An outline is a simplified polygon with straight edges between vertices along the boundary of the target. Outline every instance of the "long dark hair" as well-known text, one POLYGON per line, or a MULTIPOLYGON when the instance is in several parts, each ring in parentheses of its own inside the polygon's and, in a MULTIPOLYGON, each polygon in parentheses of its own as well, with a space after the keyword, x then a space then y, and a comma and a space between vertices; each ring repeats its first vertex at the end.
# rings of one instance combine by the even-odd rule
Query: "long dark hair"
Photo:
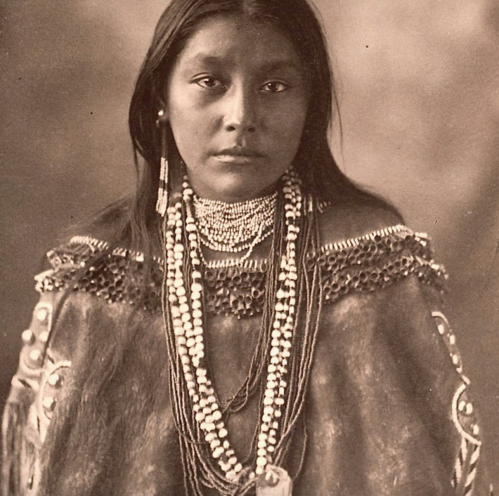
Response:
MULTIPOLYGON (((212 15, 241 15, 272 25, 291 40, 302 62, 310 93, 309 106, 301 141, 294 163, 296 169, 302 180, 305 192, 312 192, 320 201, 341 202, 372 202, 393 210, 389 205, 364 191, 351 182, 340 170, 333 157, 328 138, 330 131, 334 103, 333 78, 324 34, 312 6, 305 0, 172 0, 162 15, 156 27, 152 42, 140 70, 131 101, 129 113, 129 125, 137 173, 137 189, 134 197, 126 202, 128 214, 120 237, 122 242, 127 239, 134 249, 149 252, 157 241, 158 218, 154 210, 158 184, 161 147, 161 133, 156 124, 158 110, 164 106, 163 97, 164 85, 178 55, 201 21, 212 15)), ((170 148, 176 148, 170 131, 169 136, 170 148)), ((110 208, 107 215, 117 210, 110 208)))
MULTIPOLYGON (((328 138, 332 115, 333 95, 333 80, 323 33, 312 7, 304 0, 172 0, 158 22, 151 45, 141 68, 130 105, 129 123, 138 178, 136 194, 110 206, 95 219, 92 227, 94 235, 104 230, 112 246, 98 256, 105 257, 116 244, 144 252, 142 271, 144 276, 141 286, 142 299, 146 295, 153 263, 151 254, 160 252, 161 232, 162 223, 155 211, 161 149, 161 131, 156 127, 157 111, 165 105, 162 99, 164 84, 177 56, 200 22, 211 15, 244 15, 259 21, 271 23, 292 41, 302 61, 311 94, 303 134, 294 165, 302 180, 305 192, 313 193, 319 200, 332 202, 373 203, 393 211, 389 205, 358 188, 342 174, 331 153, 328 138)), ((108 409, 113 409, 105 389, 119 370, 127 350, 131 345, 139 328, 133 320, 138 314, 136 310, 142 305, 137 305, 122 327, 118 326, 119 333, 99 332, 86 344, 94 349, 88 352, 89 357, 99 356, 100 360, 89 360, 84 364, 77 385, 69 391, 75 401, 67 401, 68 409, 60 414, 53 431, 54 443, 49 447, 54 459, 65 460, 63 455, 98 426, 106 426, 100 439, 93 439, 97 455, 103 459, 111 459, 114 436, 120 425, 110 422, 108 409)), ((43 484, 53 492, 57 487, 62 494, 65 486, 58 483, 70 472, 66 465, 61 463, 51 468, 43 484)), ((149 399, 162 396, 164 388, 164 377, 158 376, 148 395, 149 399)), ((70 295, 73 289, 69 287, 60 304, 70 295)), ((95 260, 80 270, 82 275, 95 260)), ((100 318, 106 319, 107 311, 103 310, 100 318)), ((143 350, 145 346, 138 346, 135 350, 143 350)), ((94 480, 101 481, 98 472, 94 480)), ((168 141, 174 146, 171 134, 168 141)))

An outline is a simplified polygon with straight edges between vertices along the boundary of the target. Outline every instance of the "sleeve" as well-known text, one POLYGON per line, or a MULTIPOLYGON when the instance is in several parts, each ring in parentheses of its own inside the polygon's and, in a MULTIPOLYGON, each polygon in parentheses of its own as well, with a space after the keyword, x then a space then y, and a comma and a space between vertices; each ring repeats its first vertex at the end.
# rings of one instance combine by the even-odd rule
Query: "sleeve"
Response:
MULTIPOLYGON (((383 381, 374 382, 362 377, 370 386, 364 390, 366 398, 374 391, 381 391, 380 395, 379 412, 392 400, 382 392, 383 387, 401 392, 400 402, 410 406, 427 433, 431 433, 435 450, 441 454, 435 463, 441 463, 451 491, 456 496, 491 496, 493 492, 482 451, 483 440, 476 406, 473 401, 471 384, 464 371, 455 336, 441 308, 442 301, 441 294, 446 276, 444 268, 436 263, 427 236, 413 233, 403 225, 390 228, 323 248, 318 260, 323 269, 322 279, 324 303, 338 305, 335 324, 351 330, 351 335, 357 338, 351 345, 360 361, 345 364, 353 377, 358 377, 358 370, 377 370, 373 377, 383 377, 383 381), (380 357, 386 356, 386 349, 390 349, 395 364, 391 370, 380 357), (369 335, 366 329, 372 329, 373 339, 362 344, 364 338, 356 332, 356 327, 369 335), (372 343, 382 343, 374 349, 372 343), (350 294, 354 299, 345 298, 350 294)), ((429 459, 425 461, 415 460, 412 464, 431 470, 429 459)), ((399 411, 403 408, 393 400, 393 411, 399 411)), ((384 419, 380 413, 378 420, 381 425, 384 419)), ((372 404, 365 409, 371 414, 372 404)), ((416 441, 415 453, 420 447, 416 441)))
POLYGON ((446 317, 439 308, 434 307, 431 312, 432 317, 437 331, 444 343, 449 353, 449 357, 457 372, 459 379, 452 398, 451 411, 451 417, 453 425, 458 434, 459 444, 456 448, 455 459, 451 482, 456 494, 460 496, 483 495, 493 495, 493 486, 488 480, 488 476, 482 454, 482 436, 479 418, 470 390, 471 382, 464 373, 461 356, 456 343, 456 338, 446 317))
POLYGON ((479 412, 473 397, 473 390, 471 382, 465 374, 465 370, 455 336, 443 310, 441 298, 432 287, 417 285, 412 281, 407 281, 406 288, 407 299, 401 299, 403 306, 398 310, 400 330, 405 328, 408 334, 400 336, 400 348, 405 348, 405 353, 401 354, 413 379, 417 398, 414 404, 427 413, 428 430, 434 428, 441 432, 435 439, 439 439, 442 447, 448 444, 449 449, 443 449, 445 465, 449 467, 448 478, 455 496, 493 496, 493 489, 483 451, 484 440, 481 429, 479 412), (435 425, 431 425, 434 419, 435 425))
POLYGON ((469 496, 491 496, 492 489, 482 448, 483 441, 477 407, 473 400, 470 381, 465 376, 454 336, 437 300, 433 300, 416 278, 410 277, 370 293, 353 293, 328 308, 323 337, 316 351, 319 366, 316 373, 323 379, 312 386, 319 405, 314 411, 330 411, 336 427, 334 434, 323 431, 313 441, 319 443, 328 436, 335 436, 330 455, 336 458, 327 475, 328 487, 341 482, 349 488, 352 494, 407 495, 411 494, 469 496), (363 484, 362 490, 350 488, 353 480, 363 484), (352 466, 343 462, 342 456, 351 458, 352 466), (324 383, 328 385, 329 395, 324 395, 324 383))
POLYGON ((449 486, 455 496, 492 496, 493 490, 482 448, 484 441, 481 430, 479 412, 473 397, 472 384, 466 375, 454 333, 443 311, 441 296, 430 286, 426 286, 409 279, 392 287, 392 304, 387 312, 386 330, 392 342, 397 341, 394 348, 395 353, 400 359, 399 370, 407 374, 406 384, 412 384, 412 404, 423 424, 431 434, 440 451, 441 461, 446 470, 449 486), (390 326, 390 317, 395 324, 390 326))
MULTIPOLYGON (((74 384, 75 370, 84 381, 87 362, 83 368, 81 362, 87 355, 90 341, 97 346, 97 340, 87 340, 89 329, 100 329, 104 318, 107 325, 114 325, 114 319, 126 319, 133 306, 142 303, 144 308, 155 309, 159 304, 159 292, 151 291, 142 296, 143 275, 140 271, 143 266, 140 254, 134 254, 133 261, 128 250, 118 249, 111 251, 107 243, 91 238, 75 237, 66 244, 47 253, 48 269, 35 277, 40 298, 34 310, 29 328, 22 333, 23 345, 20 356, 18 369, 12 380, 11 390, 4 410, 2 426, 2 477, 0 483, 0 496, 34 496, 38 494, 53 494, 50 466, 55 466, 54 459, 61 453, 60 445, 54 447, 52 434, 71 417, 63 407, 72 408, 75 402, 69 396, 79 397, 80 389, 74 384), (108 303, 128 303, 110 309, 108 303)), ((161 268, 155 268, 151 278, 151 287, 155 288, 162 276, 161 268)), ((58 438, 65 447, 67 439, 64 435, 58 438)))
POLYGON ((22 496, 35 495, 40 475, 40 462, 39 457, 51 416, 56 404, 58 390, 63 382, 65 370, 69 367, 70 363, 55 357, 50 348, 51 334, 53 327, 54 311, 61 296, 60 292, 47 292, 41 294, 39 301, 34 309, 30 326, 21 335, 23 345, 20 355, 18 369, 12 380, 10 393, 4 410, 2 424, 2 496, 22 496))

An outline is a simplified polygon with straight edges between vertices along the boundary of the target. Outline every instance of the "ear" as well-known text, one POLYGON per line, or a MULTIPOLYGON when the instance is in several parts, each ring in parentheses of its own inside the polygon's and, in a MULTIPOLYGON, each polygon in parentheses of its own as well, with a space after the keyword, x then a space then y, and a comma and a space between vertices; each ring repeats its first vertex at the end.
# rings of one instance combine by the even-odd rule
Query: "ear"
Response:
POLYGON ((167 111, 163 108, 162 107, 159 111, 158 109, 156 124, 159 127, 165 125, 168 121, 168 115, 167 111))

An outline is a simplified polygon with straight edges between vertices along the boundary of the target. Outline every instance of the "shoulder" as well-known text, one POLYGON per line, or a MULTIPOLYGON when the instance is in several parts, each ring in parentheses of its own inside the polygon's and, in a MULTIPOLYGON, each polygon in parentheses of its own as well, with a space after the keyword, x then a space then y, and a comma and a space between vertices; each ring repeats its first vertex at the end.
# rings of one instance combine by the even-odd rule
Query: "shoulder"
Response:
POLYGON ((320 267, 325 301, 333 302, 349 293, 370 292, 386 287, 414 275, 423 283, 443 290, 446 274, 444 268, 436 263, 429 238, 424 234, 414 232, 404 224, 401 216, 382 205, 358 204, 337 204, 323 206, 319 217, 320 243, 319 253, 310 253, 308 260, 310 270, 315 266, 320 267))
POLYGON ((97 239, 111 246, 120 246, 126 248, 131 246, 130 232, 131 216, 131 210, 130 199, 126 198, 110 205, 98 213, 89 221, 76 226, 69 235, 68 238, 77 237, 82 238, 97 239))
POLYGON ((159 259, 155 256, 145 257, 143 253, 121 246, 117 246, 108 241, 87 235, 81 235, 73 237, 67 242, 49 251, 46 255, 49 268, 36 277, 37 283, 36 290, 41 293, 57 291, 74 291, 98 296, 109 303, 123 303, 142 306, 146 309, 156 309, 159 305, 159 292, 155 289, 161 287, 162 275, 162 265, 158 263, 159 259))
POLYGON ((366 202, 362 203, 347 203, 325 204, 320 207, 319 226, 322 246, 331 245, 358 238, 377 232, 382 232, 396 226, 400 226, 404 224, 403 218, 397 213, 388 207, 378 203, 373 203, 366 202))
MULTIPOLYGON (((133 218, 129 199, 123 199, 111 205, 99 213, 92 221, 78 227, 78 234, 70 236, 46 254, 47 270, 37 276, 37 291, 42 292, 73 290, 97 295, 110 303, 118 302, 131 303, 143 302, 147 284, 160 284, 160 269, 157 256, 152 241, 155 230, 151 228, 139 239, 132 235, 133 218)), ((144 301, 145 307, 156 306, 157 302, 144 301)), ((158 291, 150 293, 154 297, 158 291)))

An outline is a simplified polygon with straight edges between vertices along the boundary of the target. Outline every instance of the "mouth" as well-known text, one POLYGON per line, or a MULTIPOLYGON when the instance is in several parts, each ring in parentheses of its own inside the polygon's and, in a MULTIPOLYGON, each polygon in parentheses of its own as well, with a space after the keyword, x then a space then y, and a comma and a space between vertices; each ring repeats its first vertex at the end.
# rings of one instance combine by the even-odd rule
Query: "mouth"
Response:
POLYGON ((244 147, 235 147, 231 148, 228 148, 215 153, 213 156, 220 162, 235 164, 248 164, 256 161, 256 160, 264 157, 264 155, 256 150, 250 148, 244 147))

